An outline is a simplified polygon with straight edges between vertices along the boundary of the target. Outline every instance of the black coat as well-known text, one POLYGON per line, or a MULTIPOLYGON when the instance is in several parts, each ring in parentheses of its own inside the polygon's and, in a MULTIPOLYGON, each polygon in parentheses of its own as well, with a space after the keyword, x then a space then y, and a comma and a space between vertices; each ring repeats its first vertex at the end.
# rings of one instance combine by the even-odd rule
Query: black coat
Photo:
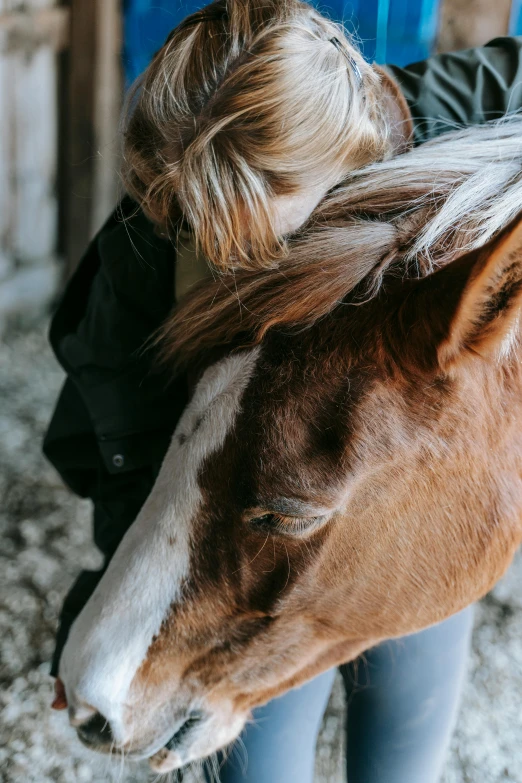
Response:
MULTIPOLYGON (((57 359, 68 374, 43 444, 45 454, 74 492, 94 501, 94 540, 108 561, 151 490, 172 433, 187 400, 186 379, 179 376, 167 387, 167 377, 155 369, 152 353, 142 347, 167 316, 175 301, 175 249, 168 241, 157 236, 151 224, 128 196, 121 203, 89 246, 62 299, 51 325, 50 338, 57 359)), ((499 38, 482 48, 435 56, 404 68, 388 67, 405 95, 413 117, 415 143, 420 143, 462 125, 480 123, 522 108, 522 38, 499 38)), ((56 674, 58 658, 71 624, 92 592, 102 572, 83 572, 69 593, 63 609, 53 669, 56 674)))

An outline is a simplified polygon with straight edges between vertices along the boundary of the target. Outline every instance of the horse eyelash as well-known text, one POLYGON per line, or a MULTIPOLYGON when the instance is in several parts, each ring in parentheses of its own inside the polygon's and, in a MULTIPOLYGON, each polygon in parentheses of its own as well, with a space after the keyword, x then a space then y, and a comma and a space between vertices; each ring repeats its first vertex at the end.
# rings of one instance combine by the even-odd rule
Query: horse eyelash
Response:
POLYGON ((325 520, 323 516, 303 518, 285 516, 272 512, 267 513, 254 518, 250 520, 250 524, 267 532, 274 533, 287 536, 292 535, 298 535, 310 532, 321 524, 325 520), (262 521, 266 518, 266 522, 262 521))

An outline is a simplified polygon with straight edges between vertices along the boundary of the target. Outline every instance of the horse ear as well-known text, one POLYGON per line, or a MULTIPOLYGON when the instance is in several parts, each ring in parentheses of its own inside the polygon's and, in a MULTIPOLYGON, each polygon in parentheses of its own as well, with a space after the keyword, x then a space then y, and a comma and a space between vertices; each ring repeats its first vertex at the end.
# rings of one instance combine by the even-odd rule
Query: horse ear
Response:
POLYGON ((467 355, 500 356, 510 347, 506 343, 517 336, 515 332, 522 303, 522 221, 519 217, 498 236, 482 248, 469 252, 427 278, 415 281, 399 309, 400 332, 405 340, 409 337, 409 363, 413 360, 417 368, 449 370, 467 355))
POLYGON ((450 321, 448 335, 438 348, 439 363, 443 366, 456 360, 462 353, 470 350, 485 356, 502 350, 517 324, 522 298, 522 222, 519 217, 501 236, 476 253, 470 253, 471 273, 462 293, 453 317, 450 321))

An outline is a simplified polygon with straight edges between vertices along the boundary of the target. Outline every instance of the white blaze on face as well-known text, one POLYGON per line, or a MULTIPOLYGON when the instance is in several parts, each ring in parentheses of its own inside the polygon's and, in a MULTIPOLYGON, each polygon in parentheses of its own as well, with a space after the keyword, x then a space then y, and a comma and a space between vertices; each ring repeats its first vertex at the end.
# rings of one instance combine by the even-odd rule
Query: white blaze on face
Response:
POLYGON ((222 446, 236 419, 243 393, 253 372, 259 349, 254 349, 227 358, 209 368, 200 380, 192 400, 181 418, 153 489, 136 520, 123 539, 108 569, 88 603, 72 627, 60 664, 60 675, 65 684, 69 703, 79 722, 91 716, 81 706, 85 704, 102 714, 110 722, 116 743, 126 741, 122 708, 133 678, 144 660, 153 636, 157 634, 172 605, 179 598, 181 586, 189 573, 192 524, 202 499, 197 481, 198 471, 204 459, 222 446))

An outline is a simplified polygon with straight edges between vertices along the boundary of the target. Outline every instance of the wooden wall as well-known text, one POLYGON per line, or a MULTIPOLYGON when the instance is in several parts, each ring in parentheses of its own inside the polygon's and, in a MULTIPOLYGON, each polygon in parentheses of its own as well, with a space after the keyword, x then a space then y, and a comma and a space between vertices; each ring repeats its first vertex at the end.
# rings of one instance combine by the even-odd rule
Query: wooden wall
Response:
POLYGON ((0 328, 10 313, 38 308, 52 297, 60 283, 72 271, 90 238, 110 212, 117 198, 118 182, 118 150, 117 133, 122 94, 121 65, 121 0, 0 0, 0 328))
POLYGON ((57 203, 56 181, 57 175, 57 128, 58 106, 57 83, 57 52, 65 45, 67 20, 65 9, 59 8, 54 0, 33 0, 23 3, 12 0, 0 0, 0 318, 7 312, 51 295, 56 285, 57 203))
POLYGON ((494 38, 508 33, 511 10, 511 0, 441 0, 440 21, 438 41, 438 51, 451 51, 481 45, 494 38))

